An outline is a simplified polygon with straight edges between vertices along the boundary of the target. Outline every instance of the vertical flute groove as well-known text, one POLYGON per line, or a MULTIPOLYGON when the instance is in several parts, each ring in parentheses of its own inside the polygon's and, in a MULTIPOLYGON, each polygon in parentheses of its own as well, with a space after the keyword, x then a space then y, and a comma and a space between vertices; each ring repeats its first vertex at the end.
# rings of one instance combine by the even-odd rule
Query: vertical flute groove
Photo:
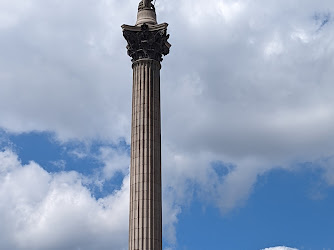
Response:
POLYGON ((160 71, 160 63, 153 60, 146 59, 137 61, 133 64, 133 77, 132 118, 131 141, 130 192, 129 241, 129 250, 162 250, 161 227, 161 175, 161 156, 160 133, 161 129, 160 116, 160 81, 159 77, 160 71))

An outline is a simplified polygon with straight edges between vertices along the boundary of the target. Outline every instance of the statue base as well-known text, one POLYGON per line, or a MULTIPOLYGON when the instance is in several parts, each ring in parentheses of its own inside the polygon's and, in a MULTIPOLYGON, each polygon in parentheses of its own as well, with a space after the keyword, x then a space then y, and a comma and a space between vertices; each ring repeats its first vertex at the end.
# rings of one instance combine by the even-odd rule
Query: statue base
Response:
POLYGON ((149 8, 145 8, 139 11, 138 10, 136 26, 140 26, 145 23, 148 24, 154 25, 157 24, 156 15, 155 11, 149 8))

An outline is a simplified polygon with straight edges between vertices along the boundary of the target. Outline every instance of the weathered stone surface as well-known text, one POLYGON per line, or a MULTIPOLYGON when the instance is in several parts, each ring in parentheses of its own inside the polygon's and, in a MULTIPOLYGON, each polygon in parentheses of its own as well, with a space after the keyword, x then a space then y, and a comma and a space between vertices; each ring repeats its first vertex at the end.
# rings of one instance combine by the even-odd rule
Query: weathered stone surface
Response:
POLYGON ((152 59, 158 61, 162 61, 162 55, 168 55, 171 46, 168 42, 169 36, 167 33, 167 24, 157 25, 150 25, 144 24, 139 27, 133 27, 125 25, 122 26, 123 30, 123 35, 128 43, 127 48, 128 54, 132 59, 133 62, 140 59, 152 59))
POLYGON ((129 250, 162 250, 162 211, 161 188, 161 129, 160 106, 160 73, 162 56, 168 54, 171 46, 168 42, 167 28, 168 24, 156 24, 156 19, 154 7, 150 1, 143 1, 139 4, 138 17, 137 22, 135 26, 125 25, 122 26, 124 36, 128 43, 128 55, 132 57, 133 77, 132 114, 131 147, 130 188, 129 244, 129 250))
POLYGON ((146 250, 148 249, 161 250, 162 246, 162 241, 161 190, 161 133, 160 110, 160 63, 154 60, 145 59, 136 61, 133 65, 133 91, 132 114, 131 153, 130 188, 130 207, 129 250, 146 250))
POLYGON ((138 10, 136 26, 139 26, 145 23, 148 24, 154 25, 157 24, 155 8, 153 4, 151 2, 153 1, 149 0, 143 0, 139 3, 138 10))
POLYGON ((154 0, 144 0, 140 1, 138 8, 139 11, 146 8, 155 10, 155 8, 153 4, 151 2, 154 0))

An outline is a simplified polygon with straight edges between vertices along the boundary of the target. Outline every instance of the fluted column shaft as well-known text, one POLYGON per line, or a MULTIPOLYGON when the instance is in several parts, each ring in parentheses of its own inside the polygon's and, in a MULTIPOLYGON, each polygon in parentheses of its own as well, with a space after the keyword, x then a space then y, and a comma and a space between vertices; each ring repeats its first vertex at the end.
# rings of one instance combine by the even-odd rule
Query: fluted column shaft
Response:
POLYGON ((160 62, 149 59, 141 59, 133 62, 133 86, 132 109, 131 151, 130 196, 129 238, 129 250, 162 250, 162 222, 161 181, 161 129, 160 106, 160 62))

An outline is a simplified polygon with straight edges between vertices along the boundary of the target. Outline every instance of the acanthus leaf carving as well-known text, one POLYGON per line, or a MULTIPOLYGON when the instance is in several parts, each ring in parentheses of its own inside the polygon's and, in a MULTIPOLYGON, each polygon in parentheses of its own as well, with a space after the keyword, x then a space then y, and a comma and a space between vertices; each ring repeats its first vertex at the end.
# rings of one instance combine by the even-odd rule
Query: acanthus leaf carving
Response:
POLYGON ((142 24, 140 31, 127 30, 123 30, 123 35, 128 43, 127 48, 129 57, 132 57, 132 62, 136 61, 140 59, 152 59, 160 62, 163 60, 161 55, 165 55, 169 54, 170 44, 168 43, 169 35, 167 32, 167 28, 157 29, 151 30, 147 24, 142 24))

